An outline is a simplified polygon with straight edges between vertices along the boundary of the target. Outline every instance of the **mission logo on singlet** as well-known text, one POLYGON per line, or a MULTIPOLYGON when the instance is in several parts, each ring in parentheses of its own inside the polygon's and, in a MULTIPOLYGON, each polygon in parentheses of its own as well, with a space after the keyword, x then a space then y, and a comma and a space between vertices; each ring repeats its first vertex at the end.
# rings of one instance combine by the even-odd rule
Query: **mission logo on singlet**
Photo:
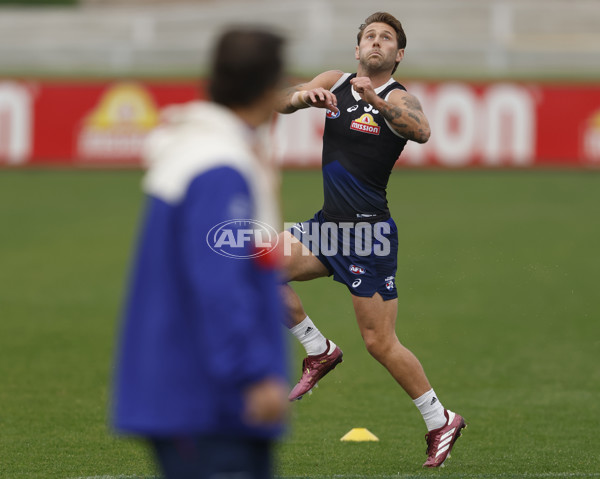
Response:
POLYGON ((364 113, 361 117, 352 121, 350 128, 357 131, 377 135, 379 135, 380 131, 380 127, 374 120, 373 116, 368 113, 364 113))

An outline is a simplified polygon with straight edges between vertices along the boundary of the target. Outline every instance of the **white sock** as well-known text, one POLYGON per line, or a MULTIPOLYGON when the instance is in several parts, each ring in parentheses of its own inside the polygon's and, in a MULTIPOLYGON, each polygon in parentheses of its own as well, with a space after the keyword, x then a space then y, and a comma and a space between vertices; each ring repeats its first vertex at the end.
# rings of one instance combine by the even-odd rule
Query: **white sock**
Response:
POLYGON ((438 399, 433 389, 432 389, 413 401, 421 413, 426 424, 428 431, 440 428, 446 424, 446 418, 444 414, 444 408, 438 399))
POLYGON ((292 333, 300 342, 305 348, 307 355, 311 356, 323 353, 327 349, 326 339, 314 324, 310 318, 307 316, 302 322, 290 329, 292 333))

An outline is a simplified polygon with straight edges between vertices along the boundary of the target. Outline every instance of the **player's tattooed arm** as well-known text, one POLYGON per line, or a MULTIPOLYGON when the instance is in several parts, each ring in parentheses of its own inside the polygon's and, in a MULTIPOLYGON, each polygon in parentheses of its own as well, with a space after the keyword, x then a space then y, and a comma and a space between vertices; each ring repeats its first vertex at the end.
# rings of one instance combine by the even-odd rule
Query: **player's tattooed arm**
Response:
POLYGON ((378 106, 379 110, 396 132, 404 138, 420 143, 426 143, 430 136, 430 129, 428 121, 417 98, 403 91, 398 91, 400 92, 378 106))
POLYGON ((305 84, 301 84, 282 90, 276 106, 276 110, 280 113, 291 113, 297 111, 298 108, 291 103, 293 99, 295 94, 304 90, 305 88, 305 84))

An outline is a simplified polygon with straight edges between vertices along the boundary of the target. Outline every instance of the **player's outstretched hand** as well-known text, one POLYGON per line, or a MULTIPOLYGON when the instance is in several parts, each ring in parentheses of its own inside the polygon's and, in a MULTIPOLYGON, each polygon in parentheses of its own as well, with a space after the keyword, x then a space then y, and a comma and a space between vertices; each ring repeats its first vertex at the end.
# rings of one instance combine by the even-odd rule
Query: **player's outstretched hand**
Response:
POLYGON ((330 91, 320 87, 310 90, 304 91, 304 101, 311 106, 319 108, 323 108, 328 109, 335 113, 339 112, 338 111, 337 104, 337 99, 335 95, 330 91))

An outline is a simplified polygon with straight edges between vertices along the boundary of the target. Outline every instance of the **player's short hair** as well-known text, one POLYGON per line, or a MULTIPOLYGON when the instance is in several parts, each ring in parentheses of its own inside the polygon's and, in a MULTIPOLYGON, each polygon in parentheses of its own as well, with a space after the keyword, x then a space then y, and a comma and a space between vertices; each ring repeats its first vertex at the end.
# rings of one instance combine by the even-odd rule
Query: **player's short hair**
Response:
POLYGON ((283 56, 284 38, 273 32, 259 28, 245 27, 235 27, 224 32, 217 42, 212 55, 211 74, 208 87, 209 94, 213 102, 229 107, 241 107, 250 105, 269 89, 276 88, 282 79, 284 61, 283 56))
MULTIPOLYGON (((364 23, 359 26, 359 30, 357 36, 357 44, 360 44, 364 31, 369 24, 376 23, 384 23, 392 27, 396 31, 398 49, 405 49, 407 41, 406 35, 403 29, 401 22, 392 15, 386 12, 376 12, 365 19, 364 23)), ((395 66, 391 74, 395 72, 398 66, 399 62, 396 62, 395 66)))

